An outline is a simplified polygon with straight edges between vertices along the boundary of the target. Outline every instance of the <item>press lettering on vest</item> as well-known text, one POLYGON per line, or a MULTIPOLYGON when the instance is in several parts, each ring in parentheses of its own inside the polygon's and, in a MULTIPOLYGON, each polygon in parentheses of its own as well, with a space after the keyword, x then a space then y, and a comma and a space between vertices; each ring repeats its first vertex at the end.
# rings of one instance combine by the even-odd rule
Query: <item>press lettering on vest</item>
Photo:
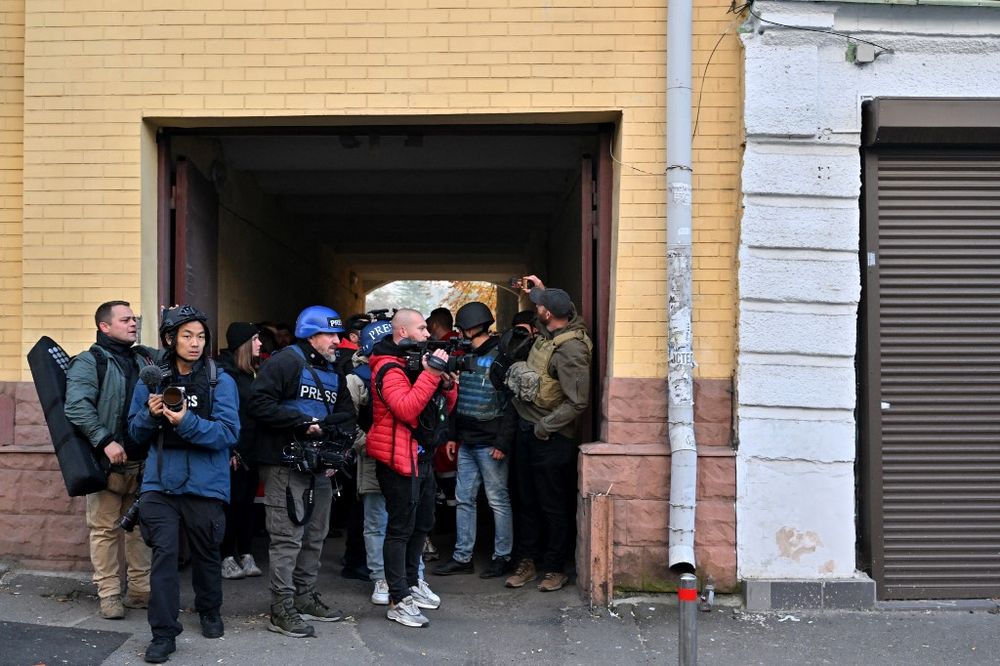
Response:
POLYGON ((186 394, 186 400, 189 408, 197 408, 199 403, 198 400, 198 396, 194 394, 186 394))
POLYGON ((325 389, 321 392, 317 387, 305 384, 300 384, 299 397, 312 400, 323 401, 336 402, 337 396, 334 392, 325 389))

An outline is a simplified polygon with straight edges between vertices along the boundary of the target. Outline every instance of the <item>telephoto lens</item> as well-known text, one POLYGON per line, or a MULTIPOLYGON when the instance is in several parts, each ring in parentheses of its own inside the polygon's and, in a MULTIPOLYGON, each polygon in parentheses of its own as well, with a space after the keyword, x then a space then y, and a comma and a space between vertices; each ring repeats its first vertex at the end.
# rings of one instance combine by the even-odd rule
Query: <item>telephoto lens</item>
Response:
POLYGON ((139 500, 136 500, 124 515, 119 520, 117 524, 120 528, 128 532, 132 532, 137 524, 139 517, 139 500))

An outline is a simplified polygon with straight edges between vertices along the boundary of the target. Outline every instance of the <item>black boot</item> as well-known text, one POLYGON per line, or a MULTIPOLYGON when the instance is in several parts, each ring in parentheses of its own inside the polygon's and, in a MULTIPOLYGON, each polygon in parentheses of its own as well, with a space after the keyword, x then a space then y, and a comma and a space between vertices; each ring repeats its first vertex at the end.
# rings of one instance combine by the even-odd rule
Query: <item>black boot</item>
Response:
POLYGON ((212 639, 224 636, 224 625, 221 617, 218 611, 207 611, 200 614, 200 619, 202 634, 204 637, 212 639))
POLYGON ((453 558, 449 558, 449 560, 435 567, 432 571, 435 575, 443 575, 470 574, 474 573, 474 566, 472 561, 463 563, 458 561, 453 558))
POLYGON ((143 659, 148 663, 163 663, 168 661, 170 654, 176 651, 175 639, 172 637, 155 637, 151 642, 147 648, 143 659))

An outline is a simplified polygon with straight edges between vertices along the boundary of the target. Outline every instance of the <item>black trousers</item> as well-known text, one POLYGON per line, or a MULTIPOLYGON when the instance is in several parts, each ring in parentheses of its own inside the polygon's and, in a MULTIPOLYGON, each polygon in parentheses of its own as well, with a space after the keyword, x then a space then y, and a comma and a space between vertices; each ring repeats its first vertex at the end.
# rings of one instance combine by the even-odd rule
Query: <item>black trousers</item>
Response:
POLYGON ((385 501, 388 518, 383 553, 385 573, 392 602, 396 603, 410 595, 409 587, 416 585, 418 580, 418 569, 426 537, 434 524, 434 499, 436 490, 435 481, 429 456, 421 456, 417 463, 418 477, 402 476, 383 463, 377 463, 376 474, 385 501))
POLYGON ((178 621, 180 598, 180 584, 178 568, 179 531, 182 526, 191 550, 192 580, 195 596, 195 608, 200 613, 219 611, 223 600, 222 592, 220 546, 225 529, 224 503, 218 499, 187 495, 170 495, 158 492, 145 492, 140 497, 140 530, 145 541, 152 549, 150 581, 151 592, 148 613, 148 619, 153 637, 173 637, 182 633, 182 626, 178 621))
POLYGON ((236 470, 230 470, 231 492, 230 504, 225 506, 226 522, 225 533, 221 548, 222 557, 233 556, 239 565, 240 555, 253 553, 251 549, 254 531, 254 503, 259 483, 259 469, 254 463, 248 470, 239 465, 236 470))
POLYGON ((537 439, 534 434, 534 424, 519 418, 513 459, 516 470, 515 478, 518 498, 515 516, 519 558, 529 558, 535 561, 537 567, 544 572, 563 572, 565 563, 571 552, 571 541, 575 511, 569 502, 571 494, 570 479, 576 446, 574 441, 564 436, 554 433, 545 441, 537 439))

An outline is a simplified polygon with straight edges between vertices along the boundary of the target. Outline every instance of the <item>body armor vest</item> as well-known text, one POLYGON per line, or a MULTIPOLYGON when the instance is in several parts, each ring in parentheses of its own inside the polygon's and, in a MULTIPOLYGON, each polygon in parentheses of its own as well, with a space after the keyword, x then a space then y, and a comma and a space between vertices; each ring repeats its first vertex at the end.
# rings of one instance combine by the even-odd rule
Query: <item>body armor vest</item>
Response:
POLYGON ((310 417, 322 420, 333 410, 336 403, 340 387, 340 381, 338 373, 331 367, 320 367, 310 366, 303 351, 297 345, 293 345, 288 348, 301 357, 303 361, 294 398, 288 398, 280 401, 281 405, 289 407, 310 417), (320 379, 321 385, 316 385, 316 377, 320 379))
MULTIPOLYGON (((201 418, 210 419, 212 410, 211 399, 211 389, 209 375, 205 363, 201 361, 195 370, 189 375, 179 375, 171 363, 167 368, 171 373, 171 378, 167 384, 184 387, 188 411, 189 410, 201 418)), ((185 449, 194 446, 178 435, 174 427, 164 419, 163 424, 163 449, 185 449)))
POLYGON ((566 397, 557 379, 550 375, 548 369, 552 356, 560 345, 572 339, 579 339, 587 346, 588 351, 592 351, 592 343, 588 335, 582 330, 575 330, 562 333, 549 340, 543 336, 538 336, 529 353, 526 363, 529 369, 533 370, 539 377, 538 391, 532 402, 539 408, 549 410, 553 409, 563 402, 566 397))
POLYGON ((476 358, 476 367, 474 371, 463 371, 460 375, 458 398, 456 412, 461 416, 479 421, 491 421, 501 416, 504 406, 503 396, 495 389, 489 378, 489 370, 499 353, 498 347, 494 347, 491 351, 476 358))

